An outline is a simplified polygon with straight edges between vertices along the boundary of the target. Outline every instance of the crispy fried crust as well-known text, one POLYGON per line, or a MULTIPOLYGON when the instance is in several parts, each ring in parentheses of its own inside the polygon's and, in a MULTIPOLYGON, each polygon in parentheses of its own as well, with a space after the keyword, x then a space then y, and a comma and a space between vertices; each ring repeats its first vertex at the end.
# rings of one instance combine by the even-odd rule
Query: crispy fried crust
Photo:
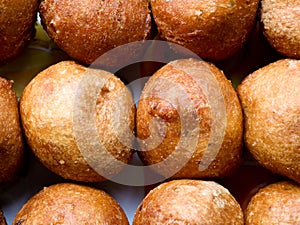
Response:
POLYGON ((245 142, 248 149, 259 162, 264 166, 274 172, 288 177, 300 183, 300 104, 299 100, 300 92, 300 60, 284 59, 270 64, 256 71, 250 75, 239 85, 238 90, 245 116, 245 142))
POLYGON ((300 224, 300 186, 294 183, 286 181, 275 183, 267 186, 263 188, 251 198, 251 200, 248 205, 245 214, 246 225, 260 225, 267 224, 271 225, 280 224, 300 224))
POLYGON ((74 180, 91 182, 104 180, 103 175, 110 175, 108 174, 98 174, 102 167, 110 172, 114 175, 120 168, 111 158, 127 163, 131 159, 132 153, 130 142, 133 138, 126 132, 133 132, 134 124, 135 111, 131 94, 127 90, 124 84, 112 74, 101 70, 92 70, 92 73, 98 77, 98 82, 105 82, 101 90, 96 89, 90 81, 88 82, 90 89, 81 88, 83 78, 87 78, 90 70, 72 61, 63 61, 48 68, 36 76, 26 87, 22 95, 20 103, 20 109, 23 126, 28 143, 34 153, 41 162, 51 170, 65 178, 74 180), (122 102, 122 106, 130 108, 128 111, 123 108, 117 108, 124 111, 115 112, 115 101, 122 102), (86 119, 90 116, 93 118, 92 123, 80 125, 79 118, 86 119), (87 108, 90 103, 95 110, 94 114, 91 115, 92 109, 87 108), (102 143, 105 148, 100 148, 98 143, 102 143), (75 103, 81 104, 75 109, 75 103), (94 145, 92 149, 84 147, 94 145), (96 169, 100 168, 97 173, 92 169, 96 169), (91 102, 94 96, 96 102, 91 102), (90 160, 94 160, 90 166, 90 160), (91 132, 95 129, 96 134, 91 132))
POLYGON ((208 225, 223 224, 240 225, 244 224, 243 212, 240 206, 231 194, 222 186, 212 181, 190 180, 177 180, 161 184, 150 192, 141 203, 137 210, 134 218, 133 225, 174 225, 172 224, 182 225, 186 224, 193 225, 204 224, 208 225))
POLYGON ((10 181, 8 180, 14 179, 22 164, 23 155, 24 153, 20 123, 19 119, 18 102, 16 95, 13 89, 13 82, 7 80, 3 78, 0 78, 0 182, 10 181))
POLYGON ((152 12, 160 34, 163 39, 178 44, 182 45, 205 59, 216 60, 224 59, 230 57, 240 49, 246 40, 253 27, 259 2, 258 0, 215 0, 211 1, 195 0, 150 0, 152 12))
POLYGON ((36 22, 36 18, 38 9, 38 0, 2 0, 0 3, 0 50, 0 62, 4 60, 15 56, 19 54, 24 48, 28 42, 33 36, 34 32, 34 23, 36 22))
POLYGON ((41 2, 40 10, 43 25, 50 37, 52 37, 59 47, 73 58, 85 64, 91 64, 101 55, 110 50, 116 47, 127 43, 146 39, 150 35, 151 23, 150 11, 148 7, 148 0, 129 0, 125 1, 113 0, 106 1, 90 0, 81 0, 77 1, 71 0, 63 0, 59 1, 51 0, 45 0, 41 2))
POLYGON ((148 165, 158 164, 164 161, 167 167, 157 167, 159 173, 166 176, 170 175, 174 178, 208 178, 224 176, 231 173, 240 164, 243 132, 243 125, 242 110, 236 93, 231 84, 220 70, 213 65, 203 61, 192 59, 184 59, 171 62, 156 72, 145 85, 141 98, 138 104, 137 115, 137 134, 141 142, 141 148, 139 154, 142 160, 148 165), (200 164, 204 162, 204 155, 210 159, 208 167, 203 170, 199 169, 200 164), (212 127, 213 122, 220 123, 217 126, 218 132, 221 128, 221 133, 216 134, 212 127), (208 94, 210 97, 210 102, 203 88, 208 88, 212 89, 208 94), (166 162, 166 158, 174 157, 175 159, 170 162, 166 162), (174 175, 167 173, 172 170, 177 171, 174 175), (195 145, 191 147, 191 143, 196 141, 195 145), (221 114, 221 118, 217 118, 217 114, 221 114), (153 123, 153 119, 156 119, 157 123, 153 123), (220 111, 224 110, 224 116, 220 111), (157 143, 156 147, 151 143, 157 143), (213 90, 215 84, 217 89, 213 90), (220 96, 216 94, 219 90, 220 96), (181 92, 185 92, 182 96, 181 92), (186 98, 190 100, 182 100, 186 98), (196 115, 192 115, 194 111, 196 115), (224 121, 223 127, 221 126, 224 121))
POLYGON ((261 15, 261 19, 263 26, 263 31, 270 44, 279 52, 289 57, 300 58, 300 11, 299 13, 300 2, 297 0, 262 0, 261 15))
POLYGON ((80 225, 90 224, 111 225, 127 225, 129 224, 126 216, 123 210, 117 202, 113 198, 103 191, 81 185, 67 183, 63 183, 46 187, 34 196, 26 203, 24 205, 17 214, 13 221, 13 225, 51 224, 66 224, 71 225, 75 224, 80 225))

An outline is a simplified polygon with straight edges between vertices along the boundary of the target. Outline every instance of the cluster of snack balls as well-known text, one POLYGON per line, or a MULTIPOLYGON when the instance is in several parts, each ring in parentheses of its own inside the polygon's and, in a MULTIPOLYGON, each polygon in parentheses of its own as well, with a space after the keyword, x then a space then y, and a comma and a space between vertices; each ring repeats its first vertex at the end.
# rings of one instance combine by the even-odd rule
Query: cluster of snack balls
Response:
MULTIPOLYGON (((5 62, 20 53, 32 36, 38 7, 44 28, 57 45, 76 61, 64 61, 51 66, 37 75, 26 87, 19 103, 13 90, 13 82, 0 78, 0 182, 6 182, 14 178, 20 168, 24 155, 23 131, 27 143, 34 154, 48 169, 67 179, 84 182, 99 182, 108 178, 95 171, 112 171, 112 176, 123 168, 113 159, 129 164, 133 154, 132 145, 135 129, 142 151, 138 152, 145 165, 154 165, 167 160, 176 151, 176 160, 169 166, 176 167, 177 160, 189 158, 180 169, 169 177, 172 181, 165 182, 151 191, 137 209, 133 224, 300 224, 300 15, 300 2, 296 0, 220 0, 209 1, 189 0, 125 0, 95 1, 45 0, 40 3, 36 0, 1 1, 0 28, 0 61, 5 62), (122 81, 114 75, 101 69, 93 69, 92 73, 98 77, 97 82, 102 83, 94 94, 95 103, 93 118, 97 136, 104 148, 82 154, 79 146, 96 145, 85 127, 76 127, 77 137, 75 133, 74 116, 85 116, 91 94, 78 97, 86 104, 77 104, 77 112, 73 112, 82 80, 90 70, 86 67, 107 51, 127 43, 151 38, 156 26, 161 39, 186 47, 207 61, 192 59, 180 59, 169 63, 160 69, 147 81, 136 110, 132 96, 122 81), (236 92, 222 71, 209 61, 217 61, 234 55, 244 44, 254 26, 257 17, 261 20, 264 33, 271 46, 287 58, 272 63, 252 73, 243 80, 236 92), (252 198, 245 212, 227 189, 214 181, 206 180, 227 176, 241 165, 243 141, 246 148, 262 166, 288 179, 263 188, 252 198), (214 120, 219 119, 214 111, 216 94, 203 89, 198 80, 217 83, 224 108, 223 124, 222 137, 211 142, 211 135, 216 126, 214 120), (202 170, 198 169, 209 146, 219 144, 219 148, 212 161, 202 170), (175 104, 183 96, 190 102, 185 106, 175 104), (183 122, 196 129, 182 130, 183 122), (88 162, 95 159, 98 164, 94 167, 88 162), (194 144, 192 154, 185 152, 194 144)), ((13 224, 56 224, 129 224, 125 213, 114 199, 102 191, 78 184, 62 183, 45 188, 26 203, 15 217, 13 224)), ((165 167, 157 167, 157 172, 163 175, 167 172, 165 167)))

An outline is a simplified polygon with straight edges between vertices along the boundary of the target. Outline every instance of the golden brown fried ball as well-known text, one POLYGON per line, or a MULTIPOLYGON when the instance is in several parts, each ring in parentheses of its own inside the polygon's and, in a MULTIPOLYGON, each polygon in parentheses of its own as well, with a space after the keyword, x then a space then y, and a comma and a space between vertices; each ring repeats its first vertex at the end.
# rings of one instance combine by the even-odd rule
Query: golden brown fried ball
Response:
POLYGON ((159 33, 162 39, 181 45, 189 49, 203 58, 211 60, 219 60, 227 58, 235 54, 244 44, 254 26, 259 0, 213 0, 209 1, 197 0, 150 0, 153 16, 158 28, 159 33))
POLYGON ((300 61, 291 59, 283 59, 270 64, 256 71, 244 79, 244 81, 239 85, 238 90, 245 116, 245 143, 247 148, 252 154, 258 162, 271 171, 288 177, 300 183, 300 103, 299 99, 300 93, 300 61))
POLYGON ((145 84, 137 109, 137 135, 140 141, 140 149, 139 154, 143 162, 167 178, 208 178, 225 176, 229 174, 240 165, 242 151, 243 123, 242 110, 236 92, 221 70, 212 64, 196 59, 181 59, 170 62, 155 73, 145 84))
POLYGON ((196 225, 200 224, 213 225, 217 224, 244 225, 244 219, 241 207, 227 189, 217 183, 212 181, 190 180, 177 180, 164 183, 152 190, 144 199, 137 210, 134 218, 133 225, 164 225, 183 224, 196 225))
POLYGON ((112 49, 130 42, 146 40, 150 34, 151 26, 151 19, 148 0, 128 0, 124 1, 114 0, 102 1, 80 0, 76 1, 72 0, 45 0, 41 2, 40 11, 43 26, 51 38, 56 42, 58 46, 74 59, 85 64, 91 64, 101 55, 112 49))
POLYGON ((17 56, 22 51, 34 35, 34 25, 36 21, 37 14, 39 1, 37 0, 1 0, 0 3, 0 50, 0 63, 5 60, 17 56))
POLYGON ((261 5, 261 19, 263 26, 263 30, 264 34, 273 48, 274 48, 283 55, 294 58, 300 58, 300 2, 297 0, 262 0, 261 5))
POLYGON ((79 181, 94 182, 103 180, 117 174, 131 158, 132 154, 131 146, 133 137, 135 110, 132 96, 122 81, 112 74, 103 70, 89 69, 72 61, 64 61, 51 66, 40 73, 27 85, 21 97, 20 106, 21 118, 28 144, 39 160, 49 169, 65 178, 79 181))
POLYGON ((20 123, 18 104, 18 100, 15 93, 13 89, 13 81, 9 81, 3 78, 0 78, 0 182, 4 182, 9 181, 16 178, 17 174, 18 174, 23 162, 24 153, 24 149, 22 137, 22 133, 20 123))
POLYGON ((27 225, 38 224, 48 224, 46 225, 54 224, 83 225, 88 224, 111 225, 129 225, 127 218, 123 210, 117 202, 109 195, 103 191, 97 189, 76 184, 66 183, 62 183, 46 187, 27 201, 19 211, 14 219, 13 224, 27 225))
POLYGON ((245 214, 246 225, 261 225, 266 224, 270 225, 285 224, 300 224, 300 186, 292 182, 288 181, 282 181, 267 186, 259 190, 251 199, 247 207, 245 214))

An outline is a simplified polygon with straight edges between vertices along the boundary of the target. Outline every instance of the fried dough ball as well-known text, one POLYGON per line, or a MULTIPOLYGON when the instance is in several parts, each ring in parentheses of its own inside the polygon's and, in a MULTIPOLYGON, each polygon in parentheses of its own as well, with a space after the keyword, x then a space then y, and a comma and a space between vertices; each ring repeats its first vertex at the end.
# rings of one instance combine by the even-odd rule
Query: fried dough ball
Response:
POLYGON ((195 59, 180 59, 169 63, 157 71, 145 84, 137 109, 137 135, 140 141, 139 155, 145 164, 167 178, 204 178, 221 177, 229 174, 240 165, 242 151, 243 123, 242 110, 236 92, 221 70, 209 63, 195 59))
POLYGON ((18 100, 15 93, 13 89, 13 81, 9 81, 3 78, 0 78, 0 183, 3 182, 10 181, 16 178, 17 174, 18 174, 23 163, 24 151, 24 147, 23 143, 21 127, 20 122, 18 104, 18 100))
POLYGON ((291 59, 283 59, 270 64, 256 71, 244 79, 238 88, 238 92, 244 112, 245 118, 245 143, 247 148, 258 162, 265 167, 273 172, 290 178, 300 183, 300 103, 299 99, 300 93, 300 61, 291 59))
POLYGON ((54 224, 62 224, 71 225, 75 224, 80 225, 90 224, 109 225, 129 225, 127 218, 123 210, 117 202, 109 195, 103 191, 97 189, 76 184, 66 183, 62 183, 46 187, 27 201, 19 211, 14 219, 13 224, 27 225, 38 224, 45 224, 49 225, 54 224))
POLYGON ((21 97, 20 106, 21 118, 28 144, 36 156, 48 169, 65 178, 79 181, 92 182, 101 181, 117 174, 131 159, 133 152, 132 147, 135 111, 134 103, 131 94, 121 80, 112 74, 103 70, 90 69, 71 61, 64 61, 51 66, 40 73, 27 85, 21 97))
POLYGON ((300 59, 300 10, 299 12, 300 2, 297 0, 262 0, 261 7, 261 19, 263 26, 263 32, 266 37, 271 45, 275 49, 282 54, 289 57, 296 58, 300 59))
POLYGON ((51 38, 56 42, 58 46, 74 59, 85 64, 92 64, 99 57, 103 54, 112 49, 130 42, 146 40, 150 34, 151 26, 151 19, 148 0, 129 0, 125 1, 113 0, 104 1, 92 0, 62 0, 58 1, 54 0, 43 0, 39 9, 41 16, 43 26, 51 38))
POLYGON ((267 224, 271 225, 284 224, 300 224, 300 186, 292 182, 288 181, 282 181, 267 186, 259 190, 251 199, 247 207, 245 214, 246 225, 260 225, 267 224))
POLYGON ((199 0, 150 0, 153 16, 158 28, 159 33, 162 39, 184 46, 205 59, 212 60, 221 60, 233 56, 243 46, 255 24, 255 20, 258 8, 259 0, 213 0, 209 1, 199 0))
POLYGON ((5 218, 3 214, 2 210, 0 210, 0 225, 7 225, 5 218))
POLYGON ((217 183, 212 181, 190 180, 177 180, 164 183, 152 190, 144 199, 137 210, 134 218, 133 225, 162 225, 185 224, 195 225, 202 224, 213 225, 217 224, 240 225, 244 224, 244 220, 243 213, 239 204, 229 192, 227 189, 217 183))
POLYGON ((38 8, 39 0, 1 0, 0 3, 0 50, 0 63, 3 61, 16 56, 22 52, 22 51, 34 35, 34 27, 36 20, 38 8))

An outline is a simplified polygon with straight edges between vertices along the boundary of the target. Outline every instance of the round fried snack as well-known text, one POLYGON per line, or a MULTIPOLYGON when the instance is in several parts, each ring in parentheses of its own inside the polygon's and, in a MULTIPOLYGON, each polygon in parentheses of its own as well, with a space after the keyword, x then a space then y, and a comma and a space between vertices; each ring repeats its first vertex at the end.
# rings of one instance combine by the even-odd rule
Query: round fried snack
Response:
POLYGON ((0 3, 0 50, 0 62, 13 57, 21 53, 24 48, 29 41, 34 35, 34 25, 36 21, 37 14, 38 8, 38 0, 1 0, 0 3))
POLYGON ((62 183, 46 187, 26 202, 14 218, 13 224, 23 225, 42 224, 62 224, 71 225, 75 224, 80 225, 90 224, 109 225, 129 225, 127 218, 123 210, 117 202, 109 195, 103 191, 94 188, 68 183, 62 183))
POLYGON ((271 225, 284 224, 300 224, 300 186, 294 183, 287 181, 282 181, 267 186, 259 190, 251 199, 247 207, 245 214, 246 225, 260 225, 267 224, 271 225))
POLYGON ((229 174, 240 165, 242 150, 243 123, 242 110, 236 92, 221 70, 209 63, 195 59, 182 59, 170 62, 159 70, 147 81, 138 104, 137 115, 137 135, 140 141, 139 155, 144 163, 166 178, 206 178, 221 177, 229 174))
POLYGON ((41 16, 43 26, 49 35, 57 44, 64 51, 73 58, 85 64, 91 64, 101 55, 112 49, 130 42, 146 40, 150 34, 151 26, 151 19, 148 0, 129 0, 125 1, 113 0, 104 1, 92 0, 62 0, 58 1, 54 0, 43 0, 39 9, 41 16))
POLYGON ((137 210, 134 218, 133 225, 161 225, 184 224, 196 225, 201 224, 213 225, 217 224, 240 225, 244 224, 244 220, 243 213, 239 204, 229 192, 227 189, 217 183, 212 181, 190 180, 177 180, 164 183, 153 189, 144 199, 137 210))
POLYGON ((214 0, 210 1, 196 0, 150 0, 153 16, 158 28, 160 35, 163 39, 183 46, 189 49, 203 58, 211 60, 219 60, 227 58, 235 54, 243 45, 247 39, 254 25, 256 15, 258 8, 259 0, 214 0))
POLYGON ((130 161, 133 153, 132 148, 135 111, 134 103, 131 94, 121 80, 112 74, 102 70, 90 69, 70 61, 63 61, 48 68, 37 75, 26 87, 21 97, 20 108, 22 122, 28 143, 33 152, 42 163, 49 169, 65 178, 80 181, 93 182, 100 181, 115 175, 130 161))
POLYGON ((270 64, 256 71, 244 79, 244 81, 239 85, 238 90, 245 116, 245 143, 247 148, 259 163, 273 172, 290 178, 300 183, 300 98, 300 60, 284 59, 270 64))
POLYGON ((22 164, 24 153, 24 147, 23 145, 21 128, 19 118, 18 101, 15 93, 13 89, 13 81, 9 81, 3 78, 0 78, 0 182, 4 182, 9 181, 16 178, 22 164))
POLYGON ((271 45, 275 49, 282 54, 289 57, 296 58, 300 59, 300 10, 299 12, 300 2, 297 0, 262 0, 261 5, 261 19, 263 26, 263 32, 266 37, 271 45))
POLYGON ((5 218, 1 209, 0 210, 0 225, 7 225, 5 218))

